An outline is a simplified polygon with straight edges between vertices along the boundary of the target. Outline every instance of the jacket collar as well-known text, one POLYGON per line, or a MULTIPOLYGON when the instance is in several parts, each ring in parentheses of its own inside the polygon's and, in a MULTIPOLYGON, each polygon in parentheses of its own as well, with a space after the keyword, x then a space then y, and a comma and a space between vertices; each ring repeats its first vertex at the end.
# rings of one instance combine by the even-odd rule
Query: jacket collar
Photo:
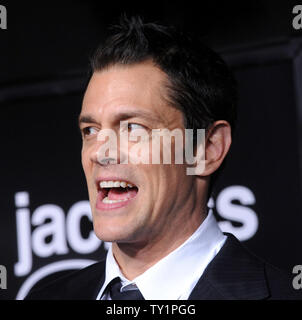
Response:
POLYGON ((269 294, 268 288, 266 282, 264 267, 264 262, 254 256, 231 234, 225 233, 228 237, 224 245, 216 256, 207 267, 189 297, 189 300, 219 300, 223 299, 250 300, 259 300, 267 298, 269 294))

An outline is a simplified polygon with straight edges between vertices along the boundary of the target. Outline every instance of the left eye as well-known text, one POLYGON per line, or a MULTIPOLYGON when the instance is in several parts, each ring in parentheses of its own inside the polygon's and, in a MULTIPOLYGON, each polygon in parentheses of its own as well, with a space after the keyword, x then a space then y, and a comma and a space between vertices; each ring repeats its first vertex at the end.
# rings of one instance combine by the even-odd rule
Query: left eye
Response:
POLYGON ((132 131, 138 129, 144 129, 144 126, 140 125, 141 124, 132 123, 128 123, 128 130, 132 131))

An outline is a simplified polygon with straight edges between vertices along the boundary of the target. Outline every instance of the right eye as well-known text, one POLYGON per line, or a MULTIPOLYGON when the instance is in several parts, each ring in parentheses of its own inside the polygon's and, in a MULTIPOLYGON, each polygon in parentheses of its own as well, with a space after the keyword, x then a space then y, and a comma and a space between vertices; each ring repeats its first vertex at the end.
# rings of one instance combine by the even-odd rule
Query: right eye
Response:
POLYGON ((82 129, 83 136, 86 137, 84 136, 89 136, 93 135, 97 133, 97 129, 93 127, 89 127, 91 126, 87 127, 86 127, 82 129))

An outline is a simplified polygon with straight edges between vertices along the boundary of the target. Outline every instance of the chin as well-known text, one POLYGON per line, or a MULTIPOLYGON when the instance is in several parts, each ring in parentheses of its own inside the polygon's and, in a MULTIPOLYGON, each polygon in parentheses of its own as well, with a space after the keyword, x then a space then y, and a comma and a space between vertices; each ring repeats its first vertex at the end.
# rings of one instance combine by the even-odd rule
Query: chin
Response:
POLYGON ((126 243, 129 236, 129 232, 127 232, 125 227, 117 227, 115 223, 114 225, 107 223, 108 224, 99 222, 94 224, 94 231, 97 237, 101 240, 105 242, 122 242, 126 241, 126 243))

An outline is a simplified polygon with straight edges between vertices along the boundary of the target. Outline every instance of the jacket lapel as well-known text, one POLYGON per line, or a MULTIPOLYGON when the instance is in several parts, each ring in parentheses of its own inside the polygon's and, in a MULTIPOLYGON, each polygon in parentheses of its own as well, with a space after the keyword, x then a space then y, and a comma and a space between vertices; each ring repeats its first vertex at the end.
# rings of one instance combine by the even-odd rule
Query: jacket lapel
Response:
POLYGON ((105 259, 88 267, 82 270, 78 274, 76 281, 73 278, 67 285, 66 291, 69 299, 82 300, 95 300, 105 280, 105 259))
POLYGON ((233 235, 226 233, 228 237, 224 245, 214 259, 209 264, 190 295, 189 300, 226 300, 230 299, 243 300, 259 300, 269 298, 269 293, 265 278, 264 263, 260 259, 256 257, 247 250, 242 245, 233 235))

